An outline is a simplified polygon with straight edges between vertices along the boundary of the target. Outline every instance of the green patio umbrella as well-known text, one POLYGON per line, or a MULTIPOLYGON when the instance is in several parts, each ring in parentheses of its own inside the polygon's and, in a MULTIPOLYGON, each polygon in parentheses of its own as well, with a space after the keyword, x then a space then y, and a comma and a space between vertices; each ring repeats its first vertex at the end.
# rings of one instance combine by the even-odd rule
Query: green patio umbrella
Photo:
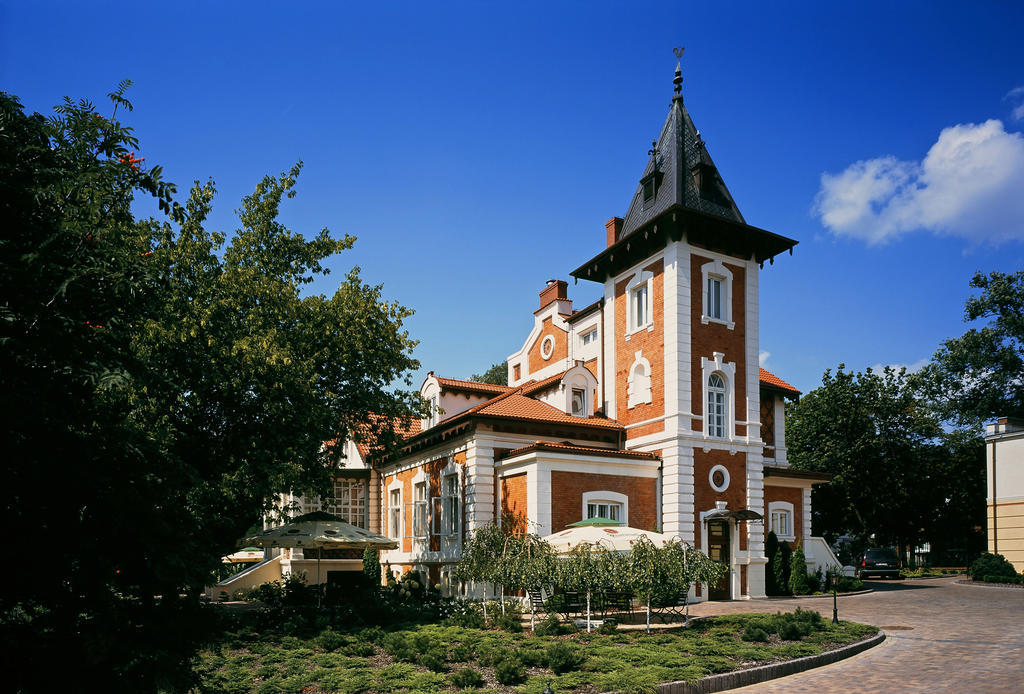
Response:
MULTIPOLYGON (((242 545, 255 545, 266 548, 355 549, 364 549, 368 548, 381 550, 398 549, 397 541, 347 523, 339 517, 322 511, 318 511, 299 516, 284 525, 268 529, 256 535, 244 538, 238 542, 242 545)), ((321 554, 318 550, 317 567, 318 603, 319 605, 320 566, 321 554)))

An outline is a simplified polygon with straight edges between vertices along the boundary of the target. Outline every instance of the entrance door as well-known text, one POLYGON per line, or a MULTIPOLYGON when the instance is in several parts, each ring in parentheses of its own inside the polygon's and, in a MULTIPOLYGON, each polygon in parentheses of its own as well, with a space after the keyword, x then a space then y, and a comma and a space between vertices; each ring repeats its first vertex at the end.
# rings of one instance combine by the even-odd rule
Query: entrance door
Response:
MULTIPOLYGON (((717 520, 708 522, 708 554, 712 560, 722 564, 729 568, 731 564, 729 533, 729 525, 727 521, 717 520)), ((715 584, 710 586, 708 598, 712 600, 727 600, 731 598, 730 591, 730 576, 728 572, 715 584)))

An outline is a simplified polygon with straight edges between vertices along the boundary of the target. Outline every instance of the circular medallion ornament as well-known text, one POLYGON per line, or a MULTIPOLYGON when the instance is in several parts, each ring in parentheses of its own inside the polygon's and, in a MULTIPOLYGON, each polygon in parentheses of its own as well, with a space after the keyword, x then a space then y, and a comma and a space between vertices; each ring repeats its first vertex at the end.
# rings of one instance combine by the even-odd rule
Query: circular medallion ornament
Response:
POLYGON ((548 360, 552 355, 554 348, 554 337, 551 335, 547 335, 542 341, 540 349, 541 356, 544 360, 548 360))
POLYGON ((721 465, 716 465, 709 471, 709 482, 711 487, 718 492, 723 492, 728 488, 730 481, 730 476, 727 468, 721 465))

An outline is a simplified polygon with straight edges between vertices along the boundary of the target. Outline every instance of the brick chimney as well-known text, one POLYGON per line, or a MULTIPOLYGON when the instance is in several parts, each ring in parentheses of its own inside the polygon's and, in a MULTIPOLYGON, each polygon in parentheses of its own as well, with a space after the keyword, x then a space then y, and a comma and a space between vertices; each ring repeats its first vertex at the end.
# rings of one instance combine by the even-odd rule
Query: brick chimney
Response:
POLYGON ((551 279, 547 281, 545 288, 539 293, 541 310, 556 300, 567 301, 567 282, 560 280, 551 279))
POLYGON ((618 235, 622 228, 624 222, 623 218, 613 217, 606 222, 606 234, 607 240, 606 247, 609 247, 614 244, 617 240, 618 235))

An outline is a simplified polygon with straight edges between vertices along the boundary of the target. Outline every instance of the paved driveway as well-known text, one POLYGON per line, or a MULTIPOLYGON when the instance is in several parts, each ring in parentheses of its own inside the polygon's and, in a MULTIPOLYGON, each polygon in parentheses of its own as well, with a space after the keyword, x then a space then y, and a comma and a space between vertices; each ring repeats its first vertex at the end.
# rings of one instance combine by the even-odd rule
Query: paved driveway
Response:
MULTIPOLYGON (((846 691, 969 692, 973 693, 1024 692, 1024 589, 960 585, 945 579, 893 581, 865 581, 876 592, 839 598, 839 618, 879 625, 887 634, 885 643, 857 656, 826 667, 733 691, 742 692, 823 692, 846 691)), ((693 615, 751 612, 791 611, 798 605, 817 610, 831 619, 832 599, 804 598, 800 599, 703 603, 690 608, 693 615)))

